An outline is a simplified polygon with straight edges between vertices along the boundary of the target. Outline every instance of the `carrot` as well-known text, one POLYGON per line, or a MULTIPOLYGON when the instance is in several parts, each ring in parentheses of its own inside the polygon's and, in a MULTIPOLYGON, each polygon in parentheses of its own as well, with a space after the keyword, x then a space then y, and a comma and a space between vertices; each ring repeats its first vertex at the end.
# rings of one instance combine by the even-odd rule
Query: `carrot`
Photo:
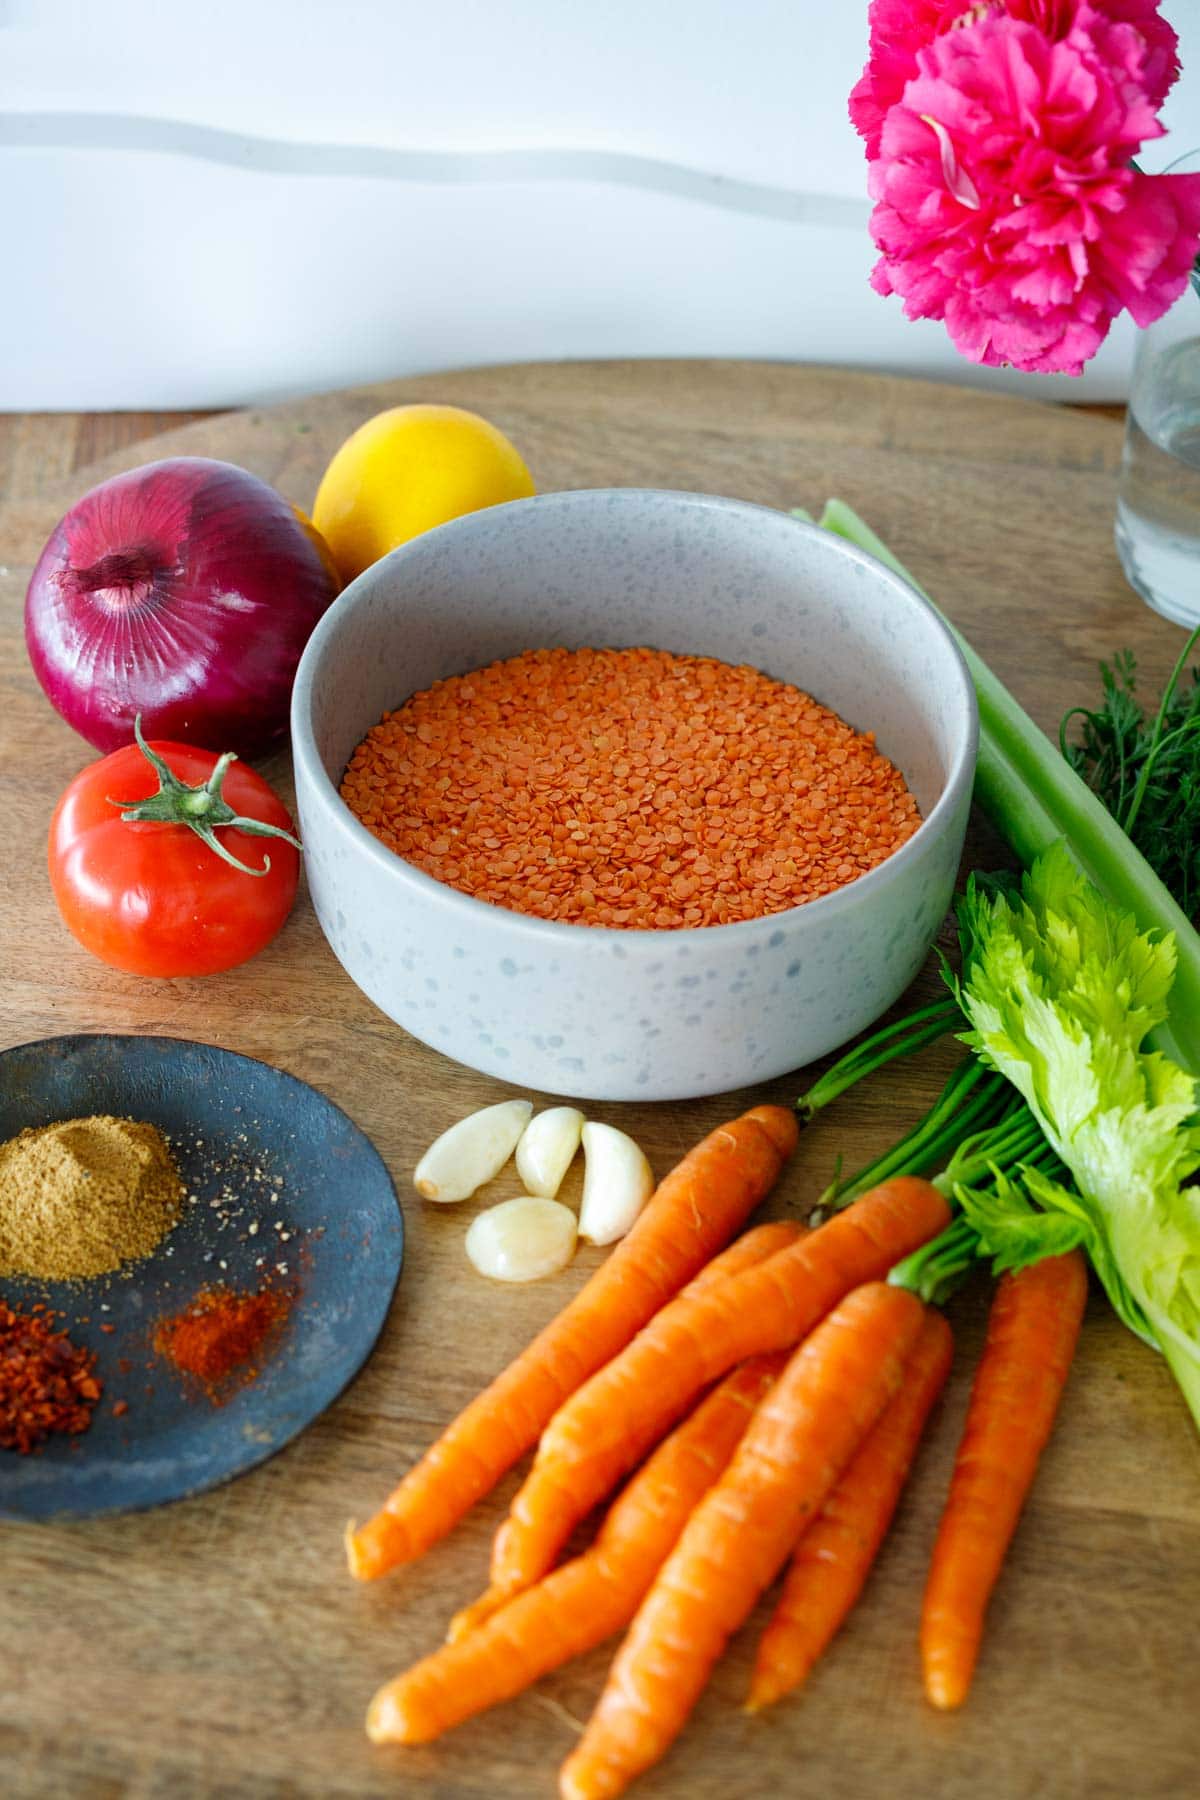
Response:
POLYGON ((890 1402, 797 1546, 778 1604, 759 1642, 747 1708, 756 1712, 801 1685, 857 1601, 892 1518, 929 1413, 948 1376, 953 1350, 950 1328, 941 1313, 927 1313, 898 1393, 890 1402))
POLYGON ((559 1786, 564 1800, 607 1800, 663 1755, 680 1731, 730 1636, 739 1628, 902 1379, 905 1360, 921 1328, 925 1308, 906 1290, 875 1283, 856 1289, 808 1336, 759 1408, 725 1473, 699 1504, 655 1580, 613 1664, 606 1687, 577 1748, 564 1765, 559 1786))
POLYGON ((494 1542, 491 1577, 493 1587, 510 1594, 536 1581, 551 1565, 573 1528, 684 1412, 697 1393, 745 1357, 794 1346, 852 1287, 883 1276, 898 1260, 941 1230, 950 1217, 945 1199, 930 1183, 911 1176, 887 1181, 787 1249, 700 1294, 681 1295, 646 1325, 632 1343, 579 1389, 554 1416, 543 1435, 535 1462, 494 1542))
POLYGON ((1053 1424, 1077 1343, 1087 1292, 1086 1264, 1078 1252, 1052 1257, 1000 1278, 991 1309, 985 1346, 976 1374, 947 1499, 934 1548, 923 1605, 920 1635, 925 1695, 936 1708, 951 1709, 965 1701, 980 1648, 986 1608, 1053 1424))
POLYGON ((757 1405, 788 1361, 784 1353, 751 1361, 730 1374, 655 1452, 614 1503, 592 1547, 501 1608, 470 1634, 436 1651, 379 1690, 368 1711, 367 1732, 374 1742, 426 1743, 459 1722, 523 1690, 544 1673, 588 1649, 628 1625, 659 1567, 674 1545, 691 1512, 729 1461, 757 1405))
MULTIPOLYGON (((782 1220, 765 1223, 744 1233, 702 1269, 682 1291, 683 1295, 694 1295, 735 1274, 764 1260, 767 1256, 792 1243, 807 1229, 796 1221, 782 1220)), ((447 1633, 447 1642, 455 1643, 491 1616, 512 1597, 507 1590, 490 1586, 478 1599, 460 1610, 452 1617, 447 1633)))
POLYGON ((680 1293, 679 1297, 695 1296, 711 1288, 719 1281, 725 1280, 765 1261, 768 1257, 789 1246, 808 1233, 808 1228, 797 1220, 776 1220, 766 1222, 744 1232, 702 1268, 680 1293))
POLYGON ((592 1373, 621 1349, 644 1323, 712 1258, 769 1190, 799 1137, 795 1114, 778 1106, 759 1106, 709 1134, 664 1179, 632 1229, 573 1300, 506 1370, 459 1415, 366 1525, 346 1534, 350 1571, 360 1579, 372 1579, 428 1550, 520 1458, 561 1403, 592 1373))

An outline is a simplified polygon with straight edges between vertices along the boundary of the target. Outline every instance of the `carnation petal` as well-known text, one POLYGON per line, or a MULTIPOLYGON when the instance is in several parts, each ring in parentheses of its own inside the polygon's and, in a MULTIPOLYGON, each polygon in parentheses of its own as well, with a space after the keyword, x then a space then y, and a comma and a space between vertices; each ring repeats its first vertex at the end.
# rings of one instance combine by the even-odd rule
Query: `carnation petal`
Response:
POLYGON ((1200 248, 1200 175, 1147 175, 1136 171, 1125 208, 1112 222, 1101 247, 1106 273, 1139 327, 1151 324, 1165 312, 1184 289, 1200 248))

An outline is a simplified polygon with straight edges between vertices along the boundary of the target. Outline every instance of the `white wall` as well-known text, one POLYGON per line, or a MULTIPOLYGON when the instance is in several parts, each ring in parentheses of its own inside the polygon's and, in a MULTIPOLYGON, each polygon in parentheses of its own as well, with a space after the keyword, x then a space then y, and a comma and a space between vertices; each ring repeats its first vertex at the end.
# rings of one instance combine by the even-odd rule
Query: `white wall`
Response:
MULTIPOLYGON (((939 326, 910 324, 869 290, 864 163, 844 105, 863 58, 866 0, 466 0, 225 0, 0 0, 0 196, 10 256, 0 288, 0 406, 16 409, 232 405, 389 375, 483 362, 576 356, 721 354, 847 362, 1060 396, 1099 399, 1122 393, 1133 332, 1118 330, 1081 383, 977 371, 957 357, 939 326)), ((1173 138, 1146 153, 1149 168, 1200 142, 1200 0, 1168 0, 1188 69, 1169 106, 1173 138)))

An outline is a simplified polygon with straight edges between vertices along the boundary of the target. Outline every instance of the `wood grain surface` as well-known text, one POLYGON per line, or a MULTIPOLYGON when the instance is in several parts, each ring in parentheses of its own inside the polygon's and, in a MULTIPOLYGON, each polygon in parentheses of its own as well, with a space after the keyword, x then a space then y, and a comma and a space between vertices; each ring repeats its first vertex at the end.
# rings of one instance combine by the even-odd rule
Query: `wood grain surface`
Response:
MULTIPOLYGON (((599 1651, 428 1749, 380 1752, 365 1741, 361 1715, 376 1684, 439 1641, 449 1612, 478 1589, 511 1480, 423 1562, 365 1589, 345 1576, 339 1536, 348 1516, 364 1517, 445 1421, 581 1283, 597 1252, 557 1279, 525 1290, 488 1287, 465 1264, 462 1234, 480 1204, 516 1190, 511 1171, 463 1208, 422 1208, 407 1186, 417 1154, 447 1122, 508 1090, 443 1060, 380 1015, 340 971, 303 896, 281 938, 249 966, 204 982, 145 983, 94 963, 59 927, 44 875, 44 835, 55 797, 91 753, 46 705, 24 659, 20 609, 29 568, 63 507, 100 474, 174 451, 241 461, 306 506, 330 452, 362 418, 402 398, 437 398, 477 408, 515 436, 543 489, 618 484, 714 491, 782 507, 844 497, 880 530, 1046 727, 1096 691, 1095 660, 1128 643, 1158 684, 1182 641, 1126 588, 1110 542, 1121 428, 1112 420, 949 387, 794 366, 666 362, 519 367, 426 378, 192 423, 151 439, 67 420, 10 421, 0 440, 0 733, 5 832, 0 1043, 75 1030, 140 1030, 200 1038, 270 1060, 323 1089, 372 1135, 404 1193, 410 1258, 381 1348, 343 1400, 275 1460, 223 1490, 140 1517, 0 1531, 0 1791, 27 1800, 335 1800, 341 1796, 546 1797, 608 1665, 599 1651), (79 468, 82 440, 103 459, 79 468)), ((892 1796, 900 1800, 1024 1800, 1195 1794, 1200 1727, 1194 1691, 1200 1501, 1195 1432, 1163 1366, 1093 1299, 1062 1414, 996 1596, 975 1691, 961 1715, 935 1717, 920 1700, 915 1634, 923 1577, 988 1297, 981 1284, 951 1304, 959 1351, 951 1385, 864 1600, 801 1698, 753 1720, 741 1713, 754 1633, 738 1638, 674 1752, 636 1791, 691 1800, 892 1796)), ((768 1211, 806 1210, 842 1153, 852 1167, 883 1147, 929 1102, 956 1053, 946 1044, 849 1096, 806 1136, 768 1211)), ((745 1103, 797 1092, 792 1078, 734 1099, 601 1110, 643 1141, 660 1173, 698 1136, 745 1103)), ((977 831, 970 854, 994 861, 998 847, 977 831)), ((286 756, 266 770, 290 794, 286 756)))

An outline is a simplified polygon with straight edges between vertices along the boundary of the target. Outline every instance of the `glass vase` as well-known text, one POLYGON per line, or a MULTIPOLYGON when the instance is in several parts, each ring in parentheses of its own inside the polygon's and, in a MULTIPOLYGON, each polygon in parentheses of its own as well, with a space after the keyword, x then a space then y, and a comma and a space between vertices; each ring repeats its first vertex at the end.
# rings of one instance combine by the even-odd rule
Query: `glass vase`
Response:
MULTIPOLYGON (((1133 370, 1118 491, 1115 537, 1120 562, 1131 585, 1158 613, 1189 629, 1200 623, 1200 277, 1194 269, 1191 282, 1167 313, 1141 333, 1133 370)), ((1200 172, 1200 150, 1172 163, 1168 173, 1200 172)))

